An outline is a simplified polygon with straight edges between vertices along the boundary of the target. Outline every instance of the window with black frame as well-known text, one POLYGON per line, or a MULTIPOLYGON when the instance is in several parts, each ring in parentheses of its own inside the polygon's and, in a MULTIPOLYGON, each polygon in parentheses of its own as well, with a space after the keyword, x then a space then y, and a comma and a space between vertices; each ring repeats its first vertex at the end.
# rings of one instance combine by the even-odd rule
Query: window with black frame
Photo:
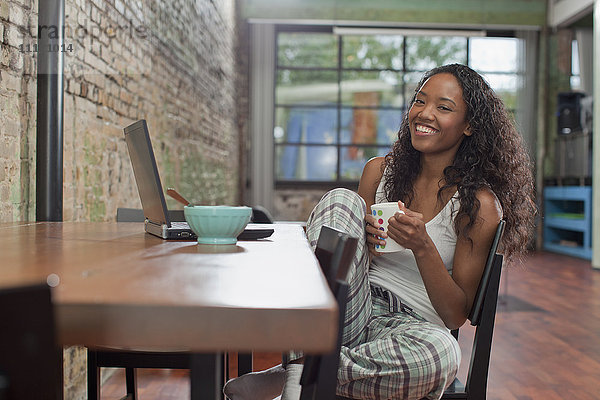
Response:
POLYGON ((356 184, 365 164, 371 157, 387 154, 395 138, 404 112, 408 106, 417 84, 424 72, 436 66, 454 62, 467 63, 482 74, 506 101, 509 108, 515 109, 519 77, 517 66, 517 38, 474 38, 449 36, 353 35, 336 35, 330 32, 297 32, 281 31, 277 33, 275 99, 275 176, 277 185, 292 185, 302 183, 346 185, 356 184), (503 54, 494 53, 493 46, 503 54))

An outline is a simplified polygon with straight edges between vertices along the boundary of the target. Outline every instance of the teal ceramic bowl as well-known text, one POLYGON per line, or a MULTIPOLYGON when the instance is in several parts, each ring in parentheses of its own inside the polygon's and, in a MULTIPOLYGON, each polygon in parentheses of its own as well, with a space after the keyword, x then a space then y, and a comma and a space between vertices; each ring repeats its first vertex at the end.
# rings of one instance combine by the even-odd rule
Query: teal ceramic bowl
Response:
POLYGON ((185 218, 191 228, 198 237, 198 243, 203 244, 235 244, 237 241, 237 237, 245 228, 251 218, 252 210, 250 207, 216 206, 184 206, 184 212, 185 218))

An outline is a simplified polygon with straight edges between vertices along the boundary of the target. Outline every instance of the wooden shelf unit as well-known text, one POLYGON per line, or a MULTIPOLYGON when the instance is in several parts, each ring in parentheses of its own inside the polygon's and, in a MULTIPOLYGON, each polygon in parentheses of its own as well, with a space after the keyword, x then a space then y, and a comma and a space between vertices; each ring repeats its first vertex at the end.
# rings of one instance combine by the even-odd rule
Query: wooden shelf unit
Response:
POLYGON ((592 231, 592 188, 588 186, 546 186, 544 190, 544 214, 543 233, 544 237, 543 246, 545 250, 587 259, 591 259, 592 255, 591 239, 592 231))

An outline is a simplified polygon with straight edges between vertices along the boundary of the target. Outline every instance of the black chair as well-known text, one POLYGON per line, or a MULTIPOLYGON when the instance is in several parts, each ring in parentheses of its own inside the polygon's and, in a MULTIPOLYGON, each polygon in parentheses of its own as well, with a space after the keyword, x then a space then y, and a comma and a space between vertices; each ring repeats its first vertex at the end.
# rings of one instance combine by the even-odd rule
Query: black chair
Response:
MULTIPOLYGON (((128 208, 118 208, 116 218, 117 222, 144 222, 145 218, 144 213, 142 209, 128 208)), ((174 222, 180 222, 185 221, 184 213, 183 210, 168 210, 169 215, 169 219, 174 222)))
POLYGON ((62 350, 56 341, 55 327, 50 288, 47 284, 0 289, 0 400, 40 399, 45 400, 57 400, 63 398, 62 369, 62 350))
MULTIPOLYGON (((505 225, 505 221, 500 221, 494 237, 469 317, 471 323, 476 329, 467 381, 464 386, 457 377, 443 395, 441 399, 454 399, 485 400, 491 347, 503 256, 496 253, 505 225)), ((337 274, 338 287, 333 289, 340 308, 340 328, 336 350, 329 354, 322 356, 307 356, 301 380, 303 386, 301 400, 317 399, 322 400, 335 399, 335 392, 339 362, 339 354, 341 346, 341 332, 347 292, 347 284, 338 280, 342 275, 337 274)), ((321 253, 326 261, 328 254, 335 254, 331 247, 327 246, 330 251, 321 253)), ((331 273, 325 272, 331 286, 331 273)), ((321 262, 319 247, 317 244, 317 256, 321 262)), ((458 340, 458 330, 453 330, 453 334, 458 340)), ((333 261, 341 256, 328 256, 333 261)), ((332 228, 327 228, 322 234, 332 228)), ((328 238, 331 233, 326 233, 328 238)))
MULTIPOLYGON (((190 369, 193 358, 193 354, 185 351, 169 352, 129 351, 123 351, 116 349, 88 349, 88 400, 100 399, 101 384, 100 379, 101 367, 125 368, 127 394, 125 398, 133 400, 138 399, 136 368, 183 369, 190 369)), ((117 208, 117 222, 144 222, 144 214, 142 210, 129 208, 117 208)), ((252 371, 253 367, 252 354, 240 353, 238 357, 238 376, 252 371)), ((259 207, 253 210, 260 223, 270 223, 266 221, 270 216, 266 209, 259 207)), ((174 221, 185 221, 182 210, 169 210, 169 216, 174 221)), ((226 355, 221 355, 221 362, 225 363, 227 372, 229 370, 226 355)))
POLYGON ((260 206, 256 205, 258 206, 252 206, 252 215, 251 222, 255 223, 259 223, 270 224, 274 223, 274 219, 270 213, 265 207, 260 206))
POLYGON ((341 346, 342 335, 348 290, 348 285, 346 281, 346 276, 357 247, 357 239, 331 227, 323 226, 320 232, 315 252, 330 288, 337 300, 339 312, 338 317, 338 328, 337 343, 335 349, 330 353, 322 355, 306 355, 300 383, 302 384, 301 400, 318 399, 335 399, 337 370, 339 365, 339 354, 341 346))
MULTIPOLYGON (((505 221, 501 221, 498 226, 479 285, 469 317, 472 326, 476 326, 466 384, 462 384, 457 377, 443 395, 441 399, 485 400, 487 391, 487 381, 496 310, 503 260, 503 256, 496 253, 498 245, 504 230, 505 221)), ((458 330, 453 330, 453 334, 458 340, 458 330)))
MULTIPOLYGON (((264 207, 257 205, 252 207, 251 223, 269 224, 274 224, 274 219, 268 210, 264 207)), ((238 372, 238 376, 248 373, 253 371, 253 353, 238 353, 237 356, 238 367, 237 368, 238 372)), ((227 374, 229 371, 229 359, 227 356, 226 360, 226 368, 227 374)), ((229 379, 229 376, 226 377, 229 379)))
MULTIPOLYGON (((134 351, 114 349, 88 349, 87 373, 88 379, 88 400, 101 399, 101 368, 105 367, 120 368, 125 368, 126 382, 126 394, 124 398, 134 400, 138 399, 137 390, 137 368, 184 369, 190 369, 192 361, 192 353, 185 351, 168 352, 134 351)), ((144 214, 142 210, 129 208, 117 208, 117 222, 144 222, 144 214)), ((170 218, 175 221, 184 221, 182 210, 169 210, 170 218)))
MULTIPOLYGON (((117 208, 117 222, 144 222, 144 211, 138 208, 117 208)), ((251 222, 259 224, 272 224, 274 219, 270 212, 264 207, 256 205, 252 207, 252 217, 251 222)), ((238 353, 238 376, 252 372, 253 368, 253 361, 251 353, 238 353)), ((169 210, 169 218, 173 221, 185 221, 185 217, 182 210, 169 210)), ((132 368, 127 368, 126 373, 127 388, 131 386, 134 379, 132 368)), ((226 358, 226 371, 229 371, 229 358, 226 358)))
POLYGON ((115 349, 88 349, 88 400, 99 400, 101 397, 101 391, 100 372, 102 367, 125 368, 126 376, 126 394, 125 399, 135 400, 138 399, 137 390, 137 383, 136 368, 184 369, 190 369, 192 354, 184 351, 180 352, 119 351, 115 349))

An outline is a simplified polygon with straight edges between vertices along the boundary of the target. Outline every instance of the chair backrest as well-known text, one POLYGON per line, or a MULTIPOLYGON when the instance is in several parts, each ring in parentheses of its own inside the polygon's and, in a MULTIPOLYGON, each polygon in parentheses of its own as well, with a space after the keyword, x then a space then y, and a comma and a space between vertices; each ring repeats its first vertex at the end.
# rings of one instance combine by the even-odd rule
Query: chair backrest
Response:
POLYGON ((477 327, 474 338, 465 390, 468 399, 486 399, 487 381, 496 310, 499 286, 503 260, 503 256, 496 253, 501 238, 504 230, 505 223, 502 219, 499 224, 491 247, 469 317, 471 324, 477 327))
POLYGON ((116 219, 117 222, 144 222, 145 218, 144 214, 142 209, 126 208, 117 208, 117 212, 116 219))
POLYGON ((345 280, 358 243, 358 239, 336 229, 324 225, 320 232, 315 252, 325 276, 338 304, 338 331, 336 347, 332 352, 322 355, 307 355, 305 358, 303 371, 301 379, 302 389, 301 400, 315 399, 324 400, 335 399, 335 394, 343 327, 348 291, 348 285, 345 280))
MULTIPOLYGON (((468 317, 471 322, 471 325, 478 326, 481 320, 485 303, 490 301, 488 298, 488 292, 490 284, 490 280, 494 271, 494 260, 496 256, 500 256, 496 252, 504 231, 505 221, 501 220, 499 223, 493 240, 490 249, 478 288, 470 313, 468 317)), ((497 292, 494 297, 497 301, 497 292)), ((496 302, 494 299, 494 305, 496 302)))
POLYGON ((315 250, 315 254, 330 287, 334 293, 338 282, 345 281, 351 262, 356 250, 358 239, 332 227, 324 226, 321 229, 315 250))
POLYGON ((274 219, 268 210, 264 207, 257 205, 256 206, 252 206, 252 215, 251 222, 255 223, 259 223, 270 224, 274 223, 274 219))
MULTIPOLYGON (((142 209, 126 208, 118 208, 117 211, 116 222, 144 222, 145 218, 144 213, 142 209)), ((180 222, 185 221, 184 212, 185 211, 178 209, 168 210, 170 222, 180 222)))
POLYGON ((30 399, 62 399, 62 349, 56 344, 53 310, 49 285, 37 285, 0 289, 0 399, 5 400, 30 399))

